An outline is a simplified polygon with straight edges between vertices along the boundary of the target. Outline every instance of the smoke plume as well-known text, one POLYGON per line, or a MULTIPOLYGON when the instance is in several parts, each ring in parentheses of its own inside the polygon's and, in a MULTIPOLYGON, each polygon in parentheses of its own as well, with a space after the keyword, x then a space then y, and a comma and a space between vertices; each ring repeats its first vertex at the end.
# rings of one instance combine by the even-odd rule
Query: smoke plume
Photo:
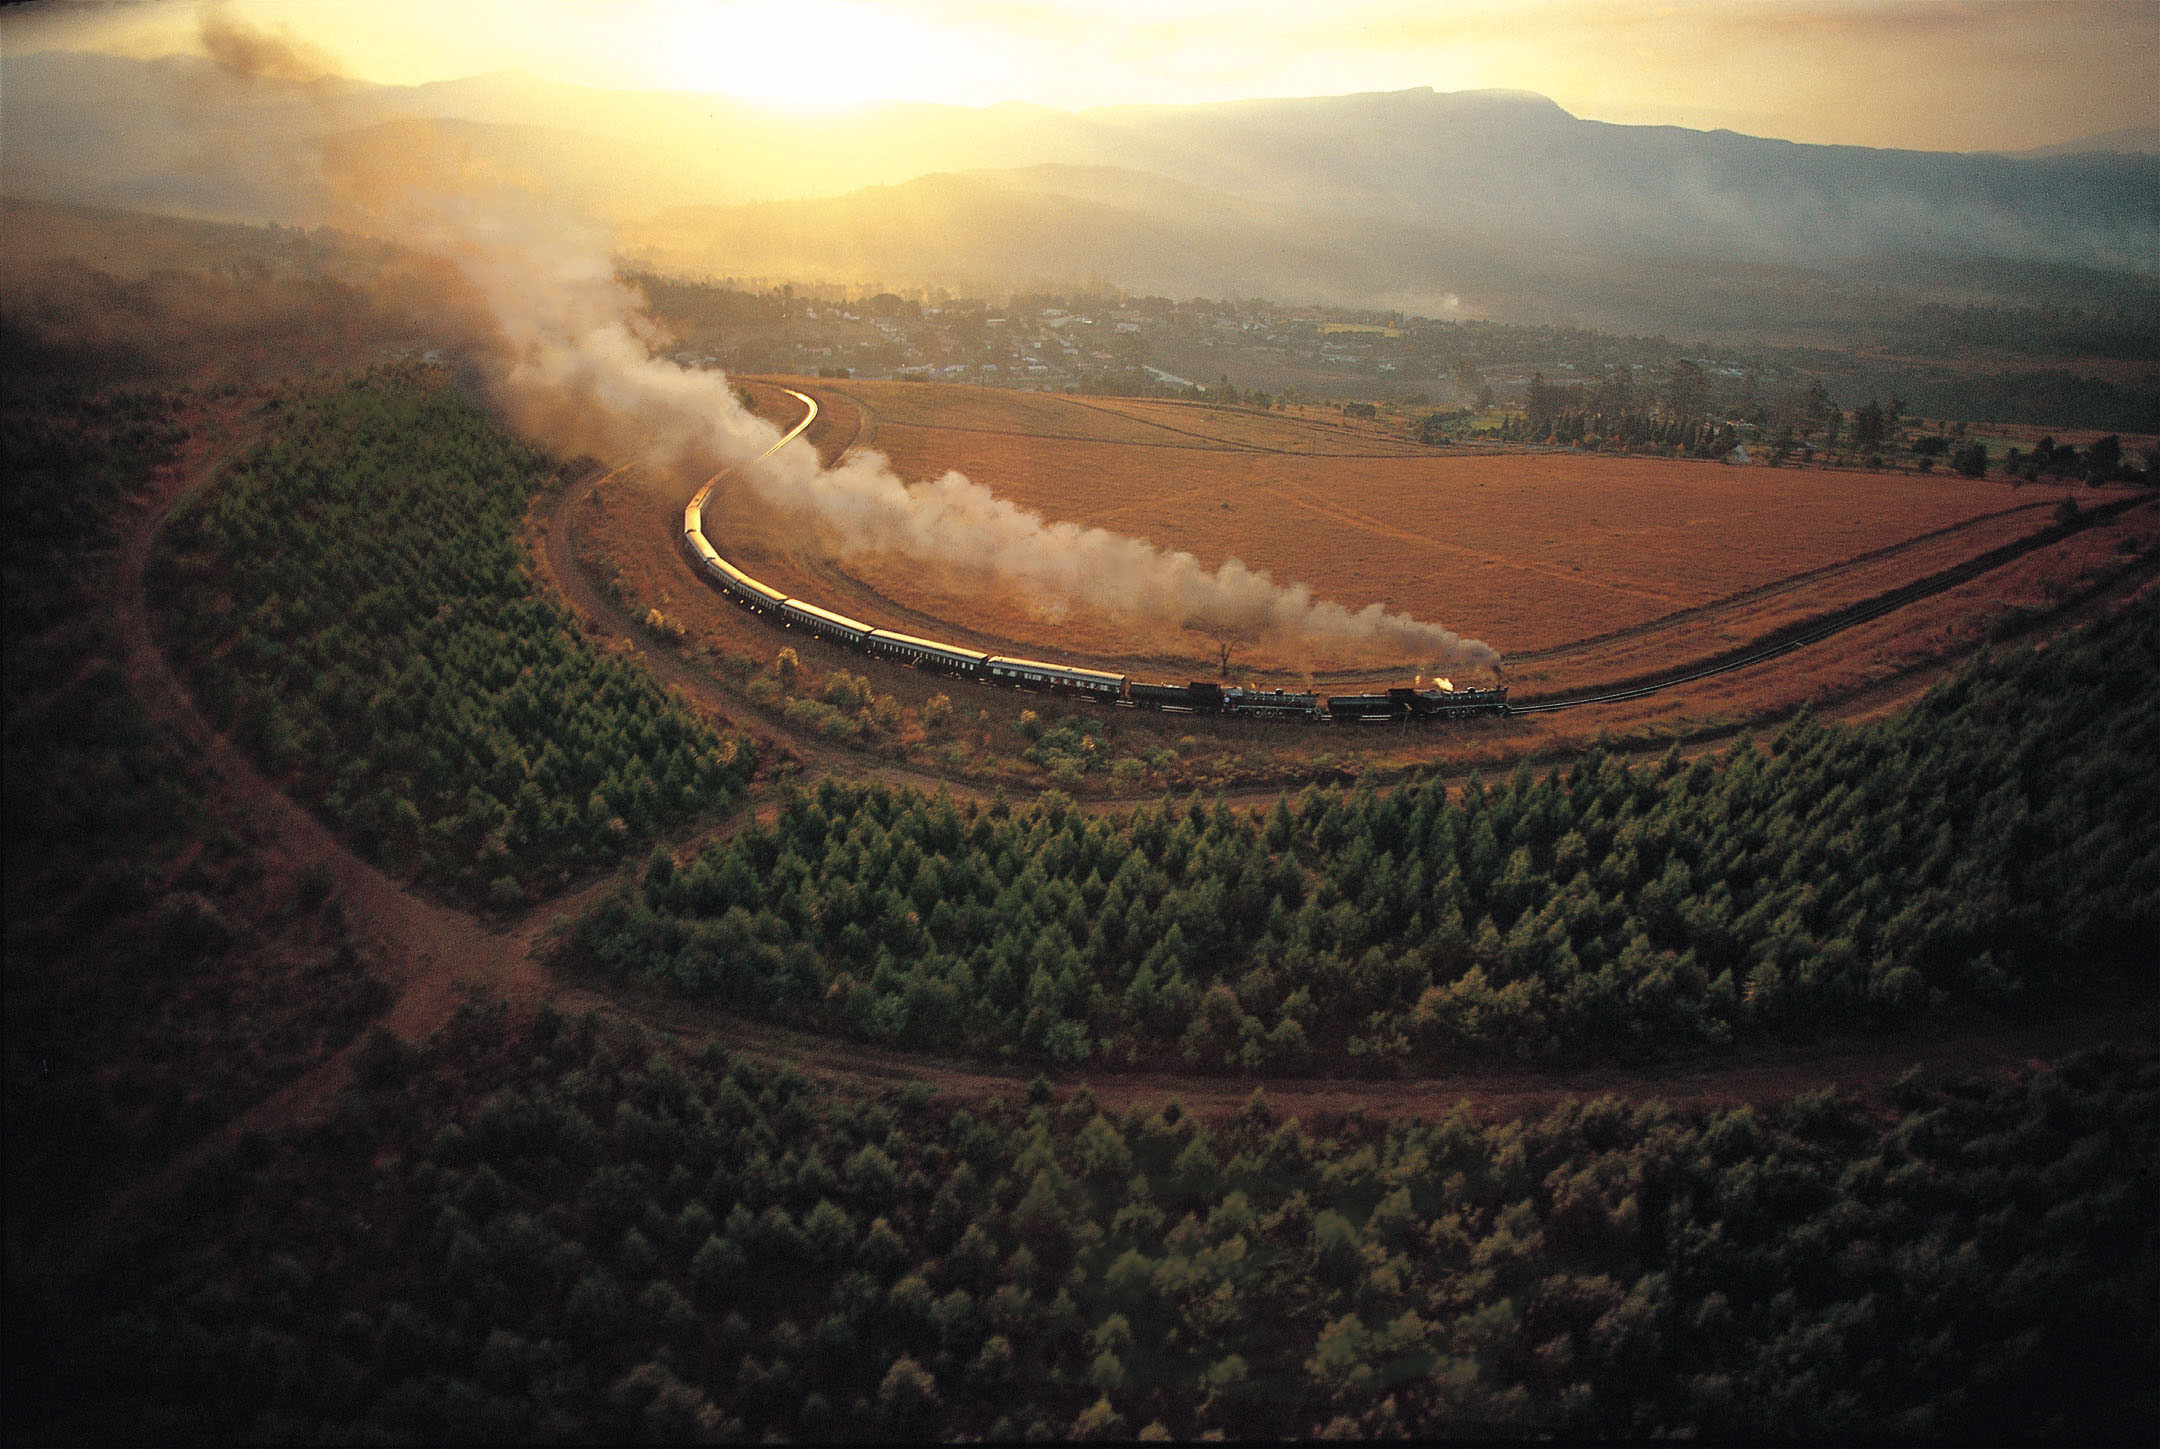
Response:
POLYGON ((213 6, 205 12, 198 35, 205 54, 229 74, 241 78, 300 83, 318 82, 333 74, 336 64, 327 54, 288 35, 272 33, 234 20, 219 7, 213 6))
MULTIPOLYGON (((511 177, 486 171, 453 138, 417 122, 368 140, 325 149, 326 179, 348 225, 392 237, 450 263, 483 303, 488 325, 471 330, 470 345, 488 391, 516 428, 561 452, 615 459, 639 457, 679 475, 685 495, 718 468, 732 468, 767 504, 808 516, 843 555, 897 554, 930 571, 984 573, 1011 592, 1095 610, 1158 638, 1190 627, 1312 656, 1385 645, 1409 668, 1480 666, 1497 659, 1489 646, 1376 604, 1353 610, 1231 559, 1211 570, 1189 555, 1101 529, 1045 521, 955 472, 910 486, 876 453, 861 451, 828 468, 800 438, 764 459, 778 432, 743 408, 722 373, 685 368, 655 354, 660 339, 641 311, 642 299, 614 275, 610 239, 598 224, 566 215, 511 177)), ((225 37, 226 48, 259 58, 265 51, 225 37)), ((278 51, 277 70, 302 68, 278 51)))
POLYGON ((774 504, 806 509, 837 541, 843 555, 898 553, 935 568, 983 571, 1029 597, 1081 602, 1145 632, 1191 628, 1219 637, 1263 641, 1307 653, 1348 644, 1390 646, 1406 664, 1484 664, 1496 658, 1487 646, 1373 603, 1358 611, 1316 597, 1303 583, 1283 584, 1233 558, 1210 570, 1192 556, 1097 527, 1046 521, 954 471, 922 484, 905 485, 877 453, 855 454, 826 469, 806 446, 792 445, 749 472, 753 487, 774 504))

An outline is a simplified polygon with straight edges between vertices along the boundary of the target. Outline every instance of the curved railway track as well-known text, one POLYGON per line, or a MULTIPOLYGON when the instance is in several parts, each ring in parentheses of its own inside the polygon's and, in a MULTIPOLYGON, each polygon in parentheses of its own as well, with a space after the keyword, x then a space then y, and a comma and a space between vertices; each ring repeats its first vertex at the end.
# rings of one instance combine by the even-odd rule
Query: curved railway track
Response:
MULTIPOLYGON (((2074 529, 2107 520, 2152 500, 2134 496, 2093 507, 2074 523, 2059 523, 1859 603, 1780 630, 1743 649, 1666 672, 1584 692, 1519 701, 1503 706, 1502 712, 1521 715, 1554 713, 1576 708, 1636 700, 1684 685, 1760 665, 1884 616, 1906 606, 1965 584, 2027 553, 2060 540, 2074 529)), ((814 397, 791 388, 778 388, 804 405, 807 415, 759 457, 767 457, 813 425, 821 410, 814 397)), ((689 502, 688 511, 695 517, 727 470, 723 469, 704 484, 689 502)), ((2149 557, 2133 567, 2157 568, 2160 562, 2149 557)), ((868 418, 867 405, 850 397, 868 418)))
MULTIPOLYGON (((820 415, 820 408, 814 398, 798 391, 784 387, 779 389, 804 404, 807 410, 803 419, 751 462, 762 461, 808 430, 820 415)), ((715 486, 731 469, 723 468, 706 481, 690 501, 690 507, 701 508, 715 486)))

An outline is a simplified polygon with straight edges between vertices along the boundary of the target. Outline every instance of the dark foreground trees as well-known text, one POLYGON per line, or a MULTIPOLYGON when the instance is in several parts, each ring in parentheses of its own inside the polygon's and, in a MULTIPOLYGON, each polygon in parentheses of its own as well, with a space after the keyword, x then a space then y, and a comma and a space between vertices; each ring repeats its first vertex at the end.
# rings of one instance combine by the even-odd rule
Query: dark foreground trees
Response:
POLYGON ((117 557, 154 469, 173 462, 217 401, 199 394, 86 385, 94 363, 0 327, 0 486, 4 488, 5 664, 4 797, 6 1213, 11 1281, 24 1243, 98 1213, 121 1181, 184 1148, 352 1039, 388 998, 324 873, 284 874, 244 811, 231 809, 195 748, 164 730, 131 692, 113 606, 117 557))
POLYGON ((534 1440, 1135 1435, 1333 1435, 2122 1440, 2150 1430, 2160 1205, 2147 1165, 2160 1145, 2160 1072, 2151 1058, 2097 1051, 2013 1083, 1907 1081, 1876 1102, 1810 1093, 1774 1110, 1686 1112, 1601 1098, 1518 1123, 1279 1120, 1259 1095, 1233 1119, 1204 1124, 1167 1103, 1112 1115, 1088 1096, 953 1105, 918 1089, 868 1102, 712 1049, 689 1061, 596 1024, 478 1011, 417 1052, 380 1038, 328 1124, 284 1139, 252 1138, 200 1174, 177 1209, 102 1272, 10 1284, 10 1427, 36 1440, 534 1440))

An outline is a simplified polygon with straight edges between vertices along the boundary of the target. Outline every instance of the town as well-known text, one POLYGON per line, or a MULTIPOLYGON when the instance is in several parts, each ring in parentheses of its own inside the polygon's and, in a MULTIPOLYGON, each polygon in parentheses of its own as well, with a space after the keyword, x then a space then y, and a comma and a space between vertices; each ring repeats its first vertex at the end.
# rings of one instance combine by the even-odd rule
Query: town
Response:
POLYGON ((1229 406, 1338 409, 1387 420, 1426 443, 1555 441, 1573 446, 1754 461, 1880 462, 1906 452, 1919 472, 1963 457, 1965 471, 2084 476, 2073 464, 2077 434, 2130 434, 2102 455, 2111 474, 2122 464, 2152 466, 2150 435, 2160 431, 2160 391, 2065 371, 2062 354, 2104 352, 2112 338, 2101 319, 2038 309, 1909 309, 1886 322, 1879 345, 1830 348, 1789 342, 1725 343, 1616 335, 1578 327, 1517 325, 1246 299, 1172 299, 1107 288, 984 299, 931 288, 910 294, 765 279, 710 282, 632 273, 652 312, 676 337, 672 360, 687 367, 865 380, 915 380, 1042 392, 1185 399, 1229 406), (2005 371, 1988 377, 1927 355, 1944 333, 1994 335, 2005 371), (2032 343, 2023 351, 2003 334, 2021 320, 2032 343))

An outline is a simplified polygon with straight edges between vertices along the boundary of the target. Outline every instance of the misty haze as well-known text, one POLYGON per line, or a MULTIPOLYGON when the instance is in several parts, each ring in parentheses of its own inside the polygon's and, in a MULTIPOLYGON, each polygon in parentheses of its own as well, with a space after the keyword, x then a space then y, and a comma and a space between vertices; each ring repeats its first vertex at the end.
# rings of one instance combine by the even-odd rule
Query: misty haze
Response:
POLYGON ((2160 930, 2160 18, 2143 5, 1601 3, 974 9, 914 0, 480 0, 453 9, 179 1, 0 13, 0 414, 7 492, 7 1390, 11 1441, 843 1441, 1293 1438, 2143 1442, 2160 1420, 2157 941, 2160 930))

